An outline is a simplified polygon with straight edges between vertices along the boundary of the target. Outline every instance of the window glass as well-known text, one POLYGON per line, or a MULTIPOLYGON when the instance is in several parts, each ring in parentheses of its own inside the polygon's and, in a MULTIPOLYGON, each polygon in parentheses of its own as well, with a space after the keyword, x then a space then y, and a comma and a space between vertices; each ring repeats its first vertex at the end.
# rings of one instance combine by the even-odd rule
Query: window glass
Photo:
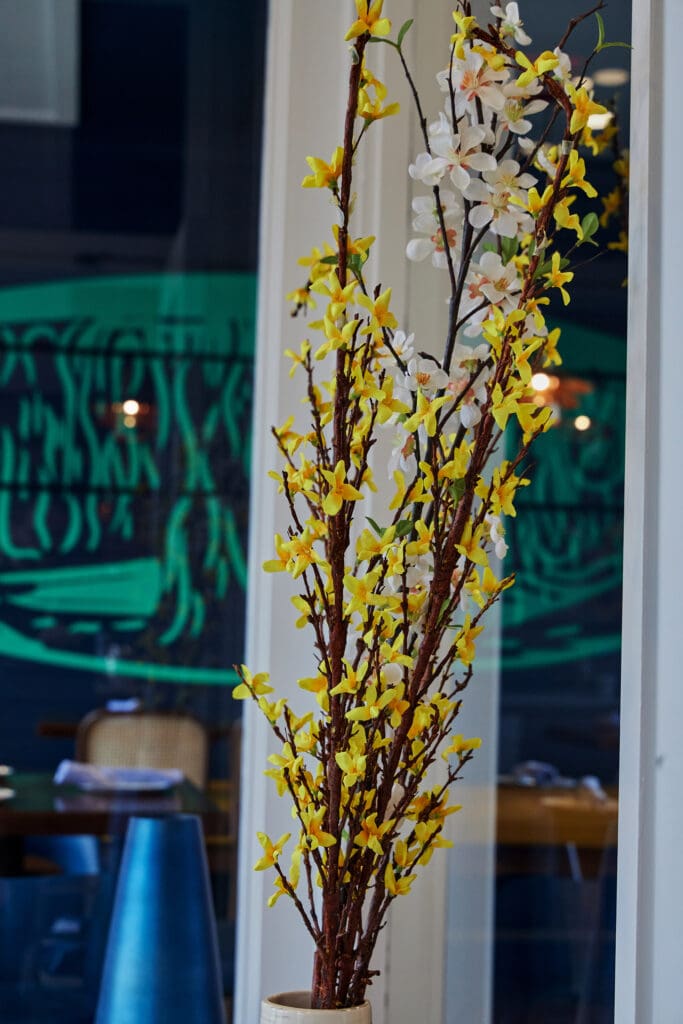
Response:
MULTIPOLYGON (((552 326, 560 326, 562 363, 535 377, 539 403, 554 405, 558 423, 535 444, 527 469, 532 484, 516 494, 517 518, 505 517, 507 552, 503 571, 516 574, 516 585, 503 596, 499 622, 492 625, 477 673, 498 697, 497 716, 490 711, 483 742, 498 739, 497 779, 483 779, 477 798, 477 778, 465 797, 491 808, 490 791, 495 785, 495 800, 484 833, 469 835, 454 824, 456 847, 449 868, 444 1020, 456 1021, 462 1005, 472 1006, 474 1015, 500 1024, 534 1024, 538 1022, 605 1022, 613 1020, 618 786, 626 339, 626 203, 616 204, 611 217, 605 216, 610 202, 597 208, 604 218, 598 237, 601 252, 578 251, 570 305, 554 301, 547 316, 552 326), (495 834, 495 855, 486 860, 495 834)), ((607 147, 587 157, 587 177, 606 198, 619 184, 619 161, 628 145, 628 50, 611 47, 589 66, 597 99, 614 110, 607 147)), ((526 0, 519 9, 537 52, 554 45, 571 17, 582 10, 526 0)), ((574 68, 580 71, 597 38, 597 23, 592 16, 573 34, 567 48, 574 68)), ((606 21, 609 40, 629 41, 630 4, 611 6, 606 21)))
MULTIPOLYGON (((12 40, 0 78, 4 97, 0 102, 0 448, 0 665, 4 713, 0 715, 0 760, 13 768, 17 803, 31 799, 27 778, 47 780, 63 758, 74 759, 77 725, 94 709, 190 714, 208 733, 208 795, 234 819, 239 707, 231 702, 232 665, 242 659, 246 576, 246 551, 266 1, 258 0, 241 10, 239 34, 225 0, 67 0, 61 5, 23 0, 5 4, 0 12, 3 46, 12 40)), ((15 933, 16 963, 0 963, 0 990, 39 1014, 59 990, 88 1016, 96 986, 76 953, 60 947, 43 985, 38 951, 60 914, 46 903, 46 863, 63 875, 70 870, 6 822, 0 835, 0 899, 14 903, 28 866, 41 879, 25 897, 45 920, 36 933, 15 933)), ((226 996, 232 989, 231 932, 234 915, 234 835, 209 835, 226 996)), ((73 919, 103 898, 96 871, 73 919)))

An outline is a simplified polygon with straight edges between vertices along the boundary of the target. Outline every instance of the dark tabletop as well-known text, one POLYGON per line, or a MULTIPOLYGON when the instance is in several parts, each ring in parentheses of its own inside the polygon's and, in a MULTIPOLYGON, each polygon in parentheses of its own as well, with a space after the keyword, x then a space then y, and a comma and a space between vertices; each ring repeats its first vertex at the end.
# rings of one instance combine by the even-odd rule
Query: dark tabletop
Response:
POLYGON ((2 785, 15 791, 15 797, 0 803, 0 836, 92 834, 103 835, 124 830, 130 816, 156 817, 179 813, 200 815, 205 832, 219 835, 228 830, 228 815, 188 780, 168 791, 149 793, 86 793, 73 786, 54 785, 50 775, 18 773, 2 780, 2 785))

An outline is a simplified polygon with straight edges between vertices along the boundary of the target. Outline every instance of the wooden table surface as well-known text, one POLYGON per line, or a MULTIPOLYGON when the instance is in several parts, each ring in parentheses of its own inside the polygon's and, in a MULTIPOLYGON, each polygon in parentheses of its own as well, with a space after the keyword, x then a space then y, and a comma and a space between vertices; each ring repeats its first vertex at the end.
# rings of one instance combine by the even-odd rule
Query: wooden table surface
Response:
POLYGON ((539 787, 527 787, 502 785, 498 787, 497 810, 497 840, 500 845, 526 846, 571 844, 584 849, 602 849, 616 844, 618 805, 615 789, 608 789, 606 800, 600 800, 582 790, 539 787))

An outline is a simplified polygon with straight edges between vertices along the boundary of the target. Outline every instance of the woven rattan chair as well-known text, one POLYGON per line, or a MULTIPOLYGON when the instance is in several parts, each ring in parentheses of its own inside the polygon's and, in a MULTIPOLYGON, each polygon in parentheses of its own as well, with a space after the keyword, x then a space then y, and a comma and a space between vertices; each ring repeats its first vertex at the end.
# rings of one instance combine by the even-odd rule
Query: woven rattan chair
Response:
POLYGON ((79 761, 106 766, 167 769, 174 768, 181 770, 189 780, 202 789, 206 786, 209 742, 207 730, 199 720, 188 714, 143 709, 128 713, 99 710, 90 713, 79 724, 76 740, 76 754, 79 761))

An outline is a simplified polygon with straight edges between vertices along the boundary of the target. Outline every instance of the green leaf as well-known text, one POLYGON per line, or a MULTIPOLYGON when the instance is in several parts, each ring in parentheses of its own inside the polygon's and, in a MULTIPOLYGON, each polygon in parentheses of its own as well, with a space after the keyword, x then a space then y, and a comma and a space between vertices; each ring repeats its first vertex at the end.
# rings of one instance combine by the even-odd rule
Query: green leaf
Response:
POLYGON ((320 259, 318 262, 327 265, 337 265, 338 261, 337 255, 331 255, 320 259))
POLYGON ((396 533, 397 537, 401 538, 407 535, 412 531, 413 527, 413 522, 409 520, 400 520, 396 525, 396 533))
POLYGON ((449 492, 455 503, 459 502, 465 490, 465 480, 463 477, 452 482, 448 488, 449 492))
POLYGON ((614 47, 621 47, 631 50, 633 45, 621 41, 605 42, 605 28, 603 19, 599 12, 594 12, 598 23, 598 40, 595 47, 595 52, 597 53, 607 48, 614 47))
POLYGON ((372 518, 368 517, 367 516, 367 520, 372 528, 380 538, 384 535, 385 530, 378 525, 372 518))
POLYGON ((539 263, 533 276, 533 279, 536 280, 546 273, 550 272, 552 265, 551 261, 546 261, 542 263, 539 263))
POLYGON ((365 261, 361 254, 353 253, 348 258, 348 267, 357 277, 361 274, 363 265, 365 261))
POLYGON ((600 13, 596 11, 595 14, 598 26, 598 40, 595 48, 598 52, 603 48, 605 41, 605 30, 604 21, 600 13))
POLYGON ((599 218, 595 212, 590 212, 582 220, 581 225, 584 242, 591 242, 599 227, 599 218))
POLYGON ((502 260, 504 264, 509 263, 512 258, 516 255, 519 247, 518 242, 516 238, 509 238, 503 237, 501 241, 501 250, 502 260))
POLYGON ((399 49, 401 45, 405 36, 411 27, 414 19, 411 18, 405 22, 401 27, 398 34, 397 40, 397 44, 399 49))

